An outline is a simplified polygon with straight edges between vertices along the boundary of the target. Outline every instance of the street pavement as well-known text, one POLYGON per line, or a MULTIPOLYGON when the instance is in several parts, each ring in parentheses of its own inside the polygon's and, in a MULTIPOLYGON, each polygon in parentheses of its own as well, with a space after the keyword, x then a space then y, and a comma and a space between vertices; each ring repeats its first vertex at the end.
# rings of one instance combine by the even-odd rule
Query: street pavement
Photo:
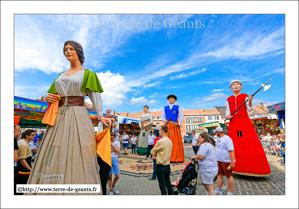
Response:
MULTIPOLYGON (((123 155, 123 150, 122 149, 119 155, 120 171, 120 178, 116 185, 120 195, 161 195, 158 184, 158 181, 150 181, 149 179, 152 175, 153 162, 144 156, 135 154, 131 154, 131 149, 128 149, 128 155, 123 155)), ((271 170, 271 175, 267 177, 250 177, 241 175, 233 174, 234 182, 234 195, 285 195, 285 167, 281 165, 282 159, 283 158, 267 155, 271 170)), ((171 163, 171 182, 177 181, 177 177, 181 178, 182 171, 189 162, 192 156, 194 156, 193 150, 190 144, 184 144, 185 162, 183 163, 171 163)), ((197 186, 196 195, 206 195, 208 194, 202 185, 198 184, 197 186)), ((224 177, 223 189, 225 195, 227 191, 227 181, 224 177)), ((214 183, 214 189, 218 185, 216 180, 214 183)), ((200 174, 199 172, 198 178, 198 182, 200 182, 200 174)))

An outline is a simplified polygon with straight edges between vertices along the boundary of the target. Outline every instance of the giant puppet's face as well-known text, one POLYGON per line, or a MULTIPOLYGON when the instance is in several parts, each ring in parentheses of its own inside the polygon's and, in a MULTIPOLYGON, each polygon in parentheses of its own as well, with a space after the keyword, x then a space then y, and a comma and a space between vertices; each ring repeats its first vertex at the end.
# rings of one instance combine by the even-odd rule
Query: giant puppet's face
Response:
POLYGON ((66 55, 67 60, 72 61, 79 60, 79 58, 76 51, 75 51, 74 47, 69 44, 67 44, 64 49, 65 57, 66 55))
POLYGON ((176 100, 174 98, 170 97, 168 100, 169 104, 174 104, 176 100))
POLYGON ((110 115, 111 113, 111 109, 107 109, 106 111, 106 115, 110 115))
POLYGON ((143 110, 146 114, 148 112, 148 108, 147 107, 143 107, 143 110))
POLYGON ((238 82, 235 82, 231 84, 230 88, 231 88, 233 92, 234 92, 238 91, 236 92, 241 91, 242 87, 242 84, 238 82))

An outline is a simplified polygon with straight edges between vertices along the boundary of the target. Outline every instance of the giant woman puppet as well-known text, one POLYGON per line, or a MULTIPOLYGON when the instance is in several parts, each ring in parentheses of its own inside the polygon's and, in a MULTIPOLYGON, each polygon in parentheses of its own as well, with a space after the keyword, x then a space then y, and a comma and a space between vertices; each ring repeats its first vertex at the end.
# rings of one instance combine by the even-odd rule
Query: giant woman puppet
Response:
POLYGON ((139 125, 140 129, 141 129, 138 142, 137 153, 143 155, 147 154, 148 142, 148 137, 150 133, 150 129, 153 125, 153 120, 152 115, 148 112, 149 108, 146 104, 143 108, 144 114, 140 116, 139 125))
MULTIPOLYGON (((40 147, 33 167, 27 183, 30 184, 100 184, 100 180, 97 159, 95 133, 93 125, 87 110, 84 106, 84 99, 87 94, 93 104, 101 122, 105 124, 107 123, 111 124, 110 119, 103 118, 102 109, 102 105, 101 94, 103 91, 101 84, 95 72, 83 68, 82 65, 84 62, 84 55, 82 46, 77 41, 65 41, 63 49, 63 54, 70 63, 70 68, 59 75, 48 90, 49 94, 45 97, 46 103, 53 103, 57 101, 56 93, 61 97, 59 104, 58 112, 54 126, 47 128, 40 147)), ((91 193, 80 193, 83 194, 93 194, 91 193)), ((37 193, 43 195, 46 193, 37 193)), ((53 195, 58 193, 49 193, 53 195)))
POLYGON ((240 80, 235 80, 231 82, 230 87, 234 94, 228 98, 226 102, 226 118, 230 119, 228 131, 228 135, 233 141, 236 161, 233 173, 250 176, 254 176, 261 177, 270 175, 271 171, 264 151, 258 136, 250 119, 247 112, 253 110, 252 99, 253 101, 253 96, 241 93, 243 86, 240 80), (248 99, 245 106, 244 104, 236 113, 231 116, 232 113, 248 99))

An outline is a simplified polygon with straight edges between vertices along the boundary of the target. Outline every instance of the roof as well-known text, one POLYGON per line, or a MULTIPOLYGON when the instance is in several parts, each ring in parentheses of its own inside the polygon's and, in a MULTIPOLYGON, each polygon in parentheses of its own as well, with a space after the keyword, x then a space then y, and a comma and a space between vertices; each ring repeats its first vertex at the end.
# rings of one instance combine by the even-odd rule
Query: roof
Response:
POLYGON ((91 109, 92 107, 93 106, 88 103, 86 101, 85 104, 86 107, 91 109))
POLYGON ((203 115, 204 113, 204 111, 202 107, 201 109, 191 110, 183 110, 185 116, 186 115, 203 115))
POLYGON ((219 115, 220 114, 216 108, 212 109, 204 109, 203 112, 204 115, 217 115, 218 114, 219 115))
POLYGON ((268 114, 269 112, 265 105, 262 103, 260 105, 256 105, 252 107, 255 108, 251 111, 247 113, 250 115, 255 115, 268 114))

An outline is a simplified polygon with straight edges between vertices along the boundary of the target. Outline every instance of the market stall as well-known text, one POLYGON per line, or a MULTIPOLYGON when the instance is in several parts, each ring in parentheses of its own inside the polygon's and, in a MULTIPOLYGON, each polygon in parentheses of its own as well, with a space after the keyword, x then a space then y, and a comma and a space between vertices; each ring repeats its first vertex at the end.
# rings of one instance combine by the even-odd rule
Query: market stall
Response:
POLYGON ((221 127, 220 126, 224 128, 224 129, 227 134, 228 128, 227 130, 228 125, 226 124, 221 123, 217 121, 215 122, 205 123, 197 125, 200 127, 198 128, 205 128, 208 133, 211 134, 215 128, 216 129, 217 127, 221 127))
MULTIPOLYGON (((14 123, 19 126, 23 128, 27 127, 34 128, 46 128, 46 125, 42 123, 41 122, 48 107, 48 103, 37 100, 33 100, 16 96, 14 96, 14 123)), ((96 112, 90 111, 87 110, 90 115, 92 121, 94 126, 98 126, 98 117, 96 112)))
POLYGON ((272 113, 276 113, 278 117, 279 125, 281 130, 284 130, 285 128, 285 102, 283 102, 276 104, 267 106, 267 109, 272 113))
POLYGON ((117 115, 117 122, 116 129, 119 133, 120 132, 126 131, 126 133, 131 135, 134 134, 137 136, 138 136, 140 132, 139 123, 139 119, 126 117, 124 116, 117 115))
POLYGON ((274 114, 264 114, 266 115, 251 116, 250 118, 255 129, 258 134, 265 134, 268 132, 276 134, 280 132, 279 124, 279 120, 278 120, 276 115, 274 114))

